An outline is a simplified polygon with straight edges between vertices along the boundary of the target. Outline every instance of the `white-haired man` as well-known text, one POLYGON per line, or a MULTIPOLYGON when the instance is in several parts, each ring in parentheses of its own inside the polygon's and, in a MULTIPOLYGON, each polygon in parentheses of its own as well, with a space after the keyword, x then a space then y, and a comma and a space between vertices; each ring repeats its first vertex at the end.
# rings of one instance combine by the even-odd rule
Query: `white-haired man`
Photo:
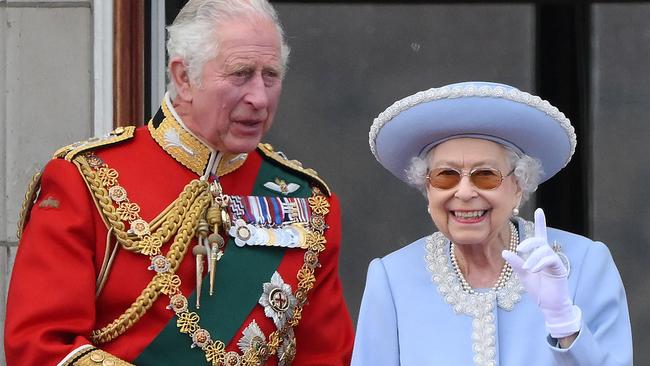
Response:
POLYGON ((280 95, 288 52, 275 11, 266 0, 190 0, 169 28, 169 90, 159 110, 145 128, 118 128, 108 138, 90 140, 61 148, 34 182, 21 217, 21 238, 8 299, 5 342, 8 365, 229 365, 288 364, 348 365, 354 336, 338 276, 340 221, 339 203, 316 173, 259 142, 272 124, 280 95))

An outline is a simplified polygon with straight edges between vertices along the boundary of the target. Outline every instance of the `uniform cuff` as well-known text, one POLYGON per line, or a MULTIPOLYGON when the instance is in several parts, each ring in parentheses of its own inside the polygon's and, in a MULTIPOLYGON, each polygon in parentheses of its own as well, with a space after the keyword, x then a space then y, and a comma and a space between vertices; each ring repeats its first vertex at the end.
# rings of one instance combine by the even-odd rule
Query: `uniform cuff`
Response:
POLYGON ((118 358, 98 348, 88 345, 84 345, 74 350, 56 366, 134 366, 134 365, 118 358))

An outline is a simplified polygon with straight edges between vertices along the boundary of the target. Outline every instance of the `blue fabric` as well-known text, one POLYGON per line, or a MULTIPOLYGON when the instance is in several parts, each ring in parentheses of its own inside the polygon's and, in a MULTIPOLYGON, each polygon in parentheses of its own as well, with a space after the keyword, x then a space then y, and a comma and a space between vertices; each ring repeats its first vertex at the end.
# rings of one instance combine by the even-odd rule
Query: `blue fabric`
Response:
MULTIPOLYGON (((542 182, 550 178, 566 165, 572 154, 569 134, 554 117, 530 105, 500 97, 480 96, 458 96, 419 102, 396 115, 379 130, 376 139, 377 160, 394 175, 404 181, 408 181, 405 172, 412 158, 427 152, 432 146, 453 138, 470 136, 497 142, 514 148, 540 160, 543 166, 542 182)), ((448 88, 473 86, 477 90, 485 86, 493 88, 500 87, 506 92, 517 88, 502 84, 476 81, 447 85, 448 88)))
MULTIPOLYGON (((352 366, 381 365, 429 365, 444 366, 473 365, 472 338, 472 320, 468 315, 456 314, 440 295, 424 260, 426 242, 423 238, 383 258, 373 260, 369 267, 365 291, 362 300, 352 361, 352 366)), ((548 228, 549 241, 557 240, 571 263, 569 285, 576 305, 582 309, 583 325, 575 342, 567 349, 557 348, 545 329, 543 315, 525 292, 512 311, 496 308, 493 313, 496 320, 497 365, 514 366, 538 366, 558 365, 581 366, 615 366, 632 365, 632 339, 626 297, 619 273, 606 246, 577 235, 548 228)))

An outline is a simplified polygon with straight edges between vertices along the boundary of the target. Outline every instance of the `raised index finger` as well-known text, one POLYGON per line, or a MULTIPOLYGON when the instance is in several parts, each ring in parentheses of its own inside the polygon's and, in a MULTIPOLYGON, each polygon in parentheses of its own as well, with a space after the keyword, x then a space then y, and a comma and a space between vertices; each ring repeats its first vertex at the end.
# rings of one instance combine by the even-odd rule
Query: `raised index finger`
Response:
POLYGON ((541 208, 537 208, 534 215, 535 217, 535 237, 540 237, 547 241, 547 232, 545 216, 544 212, 541 208))

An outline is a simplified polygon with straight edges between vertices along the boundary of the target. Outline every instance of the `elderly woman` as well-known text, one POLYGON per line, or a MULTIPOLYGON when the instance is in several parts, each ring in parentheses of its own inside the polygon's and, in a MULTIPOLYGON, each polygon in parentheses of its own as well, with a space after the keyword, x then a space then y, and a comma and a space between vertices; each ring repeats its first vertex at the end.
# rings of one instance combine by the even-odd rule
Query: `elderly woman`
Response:
POLYGON ((375 119, 370 134, 371 150, 379 162, 394 175, 426 192, 429 214, 438 231, 370 264, 359 316, 352 365, 632 365, 631 331, 625 294, 620 276, 606 246, 578 235, 546 227, 544 213, 538 208, 533 223, 518 217, 518 209, 538 184, 550 178, 568 163, 575 149, 576 138, 569 120, 546 101, 506 85, 482 82, 467 82, 424 91, 398 101, 375 119))

